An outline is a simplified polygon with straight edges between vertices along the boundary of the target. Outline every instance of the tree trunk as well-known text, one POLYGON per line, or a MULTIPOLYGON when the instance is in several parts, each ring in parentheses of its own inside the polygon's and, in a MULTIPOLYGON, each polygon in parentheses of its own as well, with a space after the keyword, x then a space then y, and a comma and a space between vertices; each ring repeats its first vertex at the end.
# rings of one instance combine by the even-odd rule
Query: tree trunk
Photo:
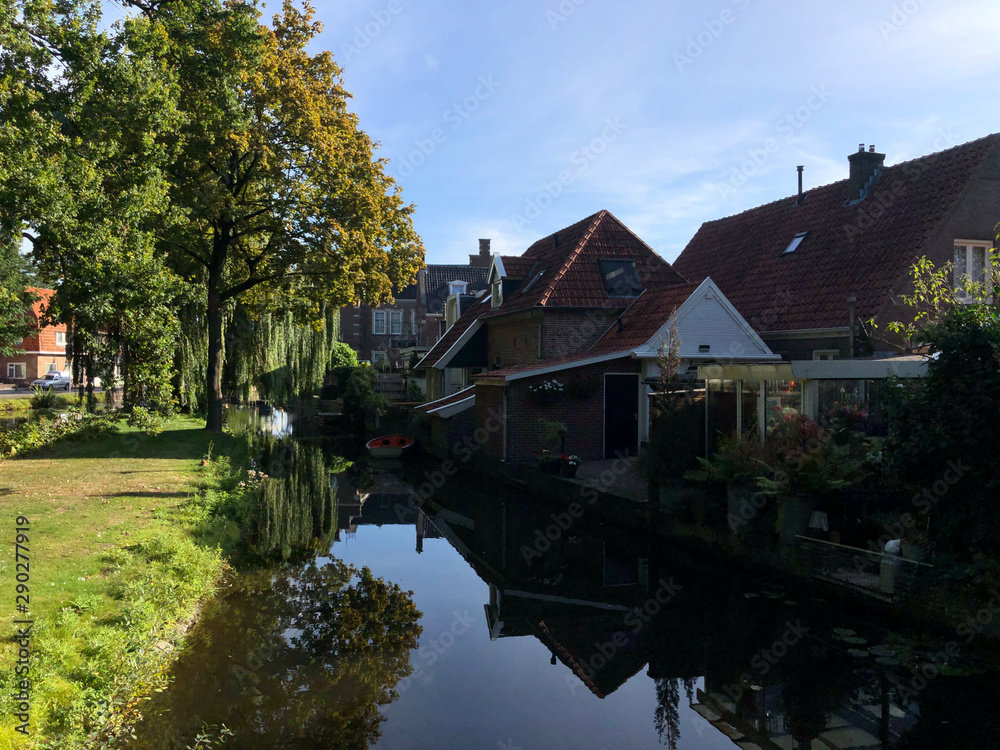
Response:
POLYGON ((223 426, 222 374, 224 353, 223 340, 223 314, 221 294, 221 268, 209 270, 207 309, 208 345, 207 386, 207 413, 206 432, 221 433, 223 426))

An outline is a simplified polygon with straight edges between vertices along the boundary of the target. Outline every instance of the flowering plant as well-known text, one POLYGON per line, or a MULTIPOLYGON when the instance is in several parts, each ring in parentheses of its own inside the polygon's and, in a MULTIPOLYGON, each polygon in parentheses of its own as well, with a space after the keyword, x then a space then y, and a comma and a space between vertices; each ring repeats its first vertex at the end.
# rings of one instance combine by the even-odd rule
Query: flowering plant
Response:
POLYGON ((560 456, 561 461, 571 466, 579 466, 581 460, 579 456, 575 455, 566 455, 564 454, 560 456))
POLYGON ((553 379, 534 384, 529 386, 529 391, 535 395, 559 395, 563 393, 564 389, 564 385, 559 381, 553 379))

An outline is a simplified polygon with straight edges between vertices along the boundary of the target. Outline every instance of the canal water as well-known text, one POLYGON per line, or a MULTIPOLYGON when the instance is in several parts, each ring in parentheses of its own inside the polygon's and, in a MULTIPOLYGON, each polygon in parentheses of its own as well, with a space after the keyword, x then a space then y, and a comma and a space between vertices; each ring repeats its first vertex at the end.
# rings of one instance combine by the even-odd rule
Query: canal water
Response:
POLYGON ((984 671, 975 643, 891 631, 842 602, 816 600, 635 531, 599 521, 585 504, 578 517, 538 499, 465 475, 454 476, 432 493, 415 494, 434 466, 373 466, 360 459, 347 468, 335 445, 290 441, 283 433, 261 453, 261 467, 271 475, 252 543, 276 561, 236 576, 226 594, 206 608, 172 674, 172 685, 146 705, 132 748, 193 747, 199 734, 218 739, 224 725, 231 734, 223 746, 245 748, 377 748, 523 750, 574 748, 776 748, 939 749, 1000 747, 991 713, 1000 683, 984 671))

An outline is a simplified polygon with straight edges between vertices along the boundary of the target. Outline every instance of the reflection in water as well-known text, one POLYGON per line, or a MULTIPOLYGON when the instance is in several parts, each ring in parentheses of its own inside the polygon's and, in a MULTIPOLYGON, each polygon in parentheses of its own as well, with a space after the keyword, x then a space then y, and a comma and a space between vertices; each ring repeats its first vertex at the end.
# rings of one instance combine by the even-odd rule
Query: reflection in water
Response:
POLYGON ((496 723, 540 736, 549 725, 561 727, 557 740, 522 742, 525 747, 642 747, 697 748, 888 750, 995 747, 985 704, 996 692, 996 679, 953 677, 962 665, 953 659, 942 667, 943 644, 909 639, 847 615, 842 607, 797 603, 786 590, 624 528, 566 516, 562 510, 457 476, 427 503, 420 503, 403 477, 357 464, 330 480, 325 460, 315 447, 274 440, 263 457, 275 488, 264 496, 257 547, 289 559, 309 547, 347 557, 352 545, 366 539, 364 564, 405 578, 429 554, 435 563, 420 568, 423 600, 326 556, 243 576, 233 593, 206 613, 175 673, 174 688, 150 705, 141 736, 149 747, 163 747, 148 738, 177 737, 188 743, 203 722, 234 728, 238 747, 367 747, 396 721, 405 724, 387 747, 497 747, 496 723), (429 594, 467 565, 484 584, 480 598, 465 603, 486 613, 478 639, 469 635, 449 656, 460 659, 461 673, 449 672, 419 644, 418 607, 444 629, 456 616, 448 599, 429 594), (639 685, 654 700, 641 728, 631 721, 602 729, 601 740, 585 727, 586 716, 639 685), (549 714, 497 702, 505 680, 516 680, 515 691, 547 705, 549 714), (565 682, 561 694, 528 661, 553 664, 565 682), (517 668, 505 676, 493 659, 498 651, 518 654, 517 668), (448 701, 435 674, 465 686, 448 701), (934 663, 938 672, 914 691, 914 674, 934 663), (403 541, 397 550, 370 544, 379 537, 403 541), (407 732, 420 720, 419 736, 407 732))
POLYGON ((262 402, 253 405, 243 406, 230 406, 226 409, 225 420, 226 428, 236 434, 245 435, 261 434, 276 438, 284 438, 293 436, 294 414, 280 408, 262 402))
MULTIPOLYGON (((325 457, 320 447, 288 440, 267 440, 260 447, 260 465, 267 468, 268 478, 263 484, 261 497, 251 522, 252 532, 251 546, 257 553, 267 557, 280 557, 285 560, 299 555, 322 553, 329 549, 336 531, 336 478, 332 476, 325 457)), ((337 461, 332 468, 343 469, 343 461, 337 461)))
POLYGON ((358 571, 335 560, 321 559, 244 576, 238 589, 207 612, 195 631, 192 644, 173 671, 176 687, 149 704, 136 746, 153 748, 184 747, 205 724, 225 725, 235 733, 235 746, 270 748, 365 748, 378 739, 383 719, 378 708, 397 698, 396 684, 410 673, 409 656, 420 635, 419 614, 408 593, 375 577, 367 568, 358 571))

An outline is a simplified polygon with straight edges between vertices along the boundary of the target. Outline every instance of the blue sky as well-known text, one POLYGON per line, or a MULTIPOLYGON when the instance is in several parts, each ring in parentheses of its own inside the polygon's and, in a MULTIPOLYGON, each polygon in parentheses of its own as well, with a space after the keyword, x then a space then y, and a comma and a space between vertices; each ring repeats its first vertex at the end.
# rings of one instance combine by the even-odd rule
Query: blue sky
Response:
POLYGON ((669 261, 676 257, 702 222, 738 212, 796 192, 796 165, 804 164, 806 189, 847 177, 847 156, 862 142, 876 145, 890 165, 999 131, 1000 98, 996 96, 1000 10, 991 2, 924 0, 819 3, 736 0, 690 3, 643 0, 526 0, 446 2, 439 0, 346 0, 316 4, 325 29, 317 44, 336 54, 363 128, 377 141, 408 202, 416 203, 415 224, 425 243, 428 263, 463 262, 482 236, 492 238, 494 251, 519 255, 532 241, 605 207, 613 212, 669 261))

